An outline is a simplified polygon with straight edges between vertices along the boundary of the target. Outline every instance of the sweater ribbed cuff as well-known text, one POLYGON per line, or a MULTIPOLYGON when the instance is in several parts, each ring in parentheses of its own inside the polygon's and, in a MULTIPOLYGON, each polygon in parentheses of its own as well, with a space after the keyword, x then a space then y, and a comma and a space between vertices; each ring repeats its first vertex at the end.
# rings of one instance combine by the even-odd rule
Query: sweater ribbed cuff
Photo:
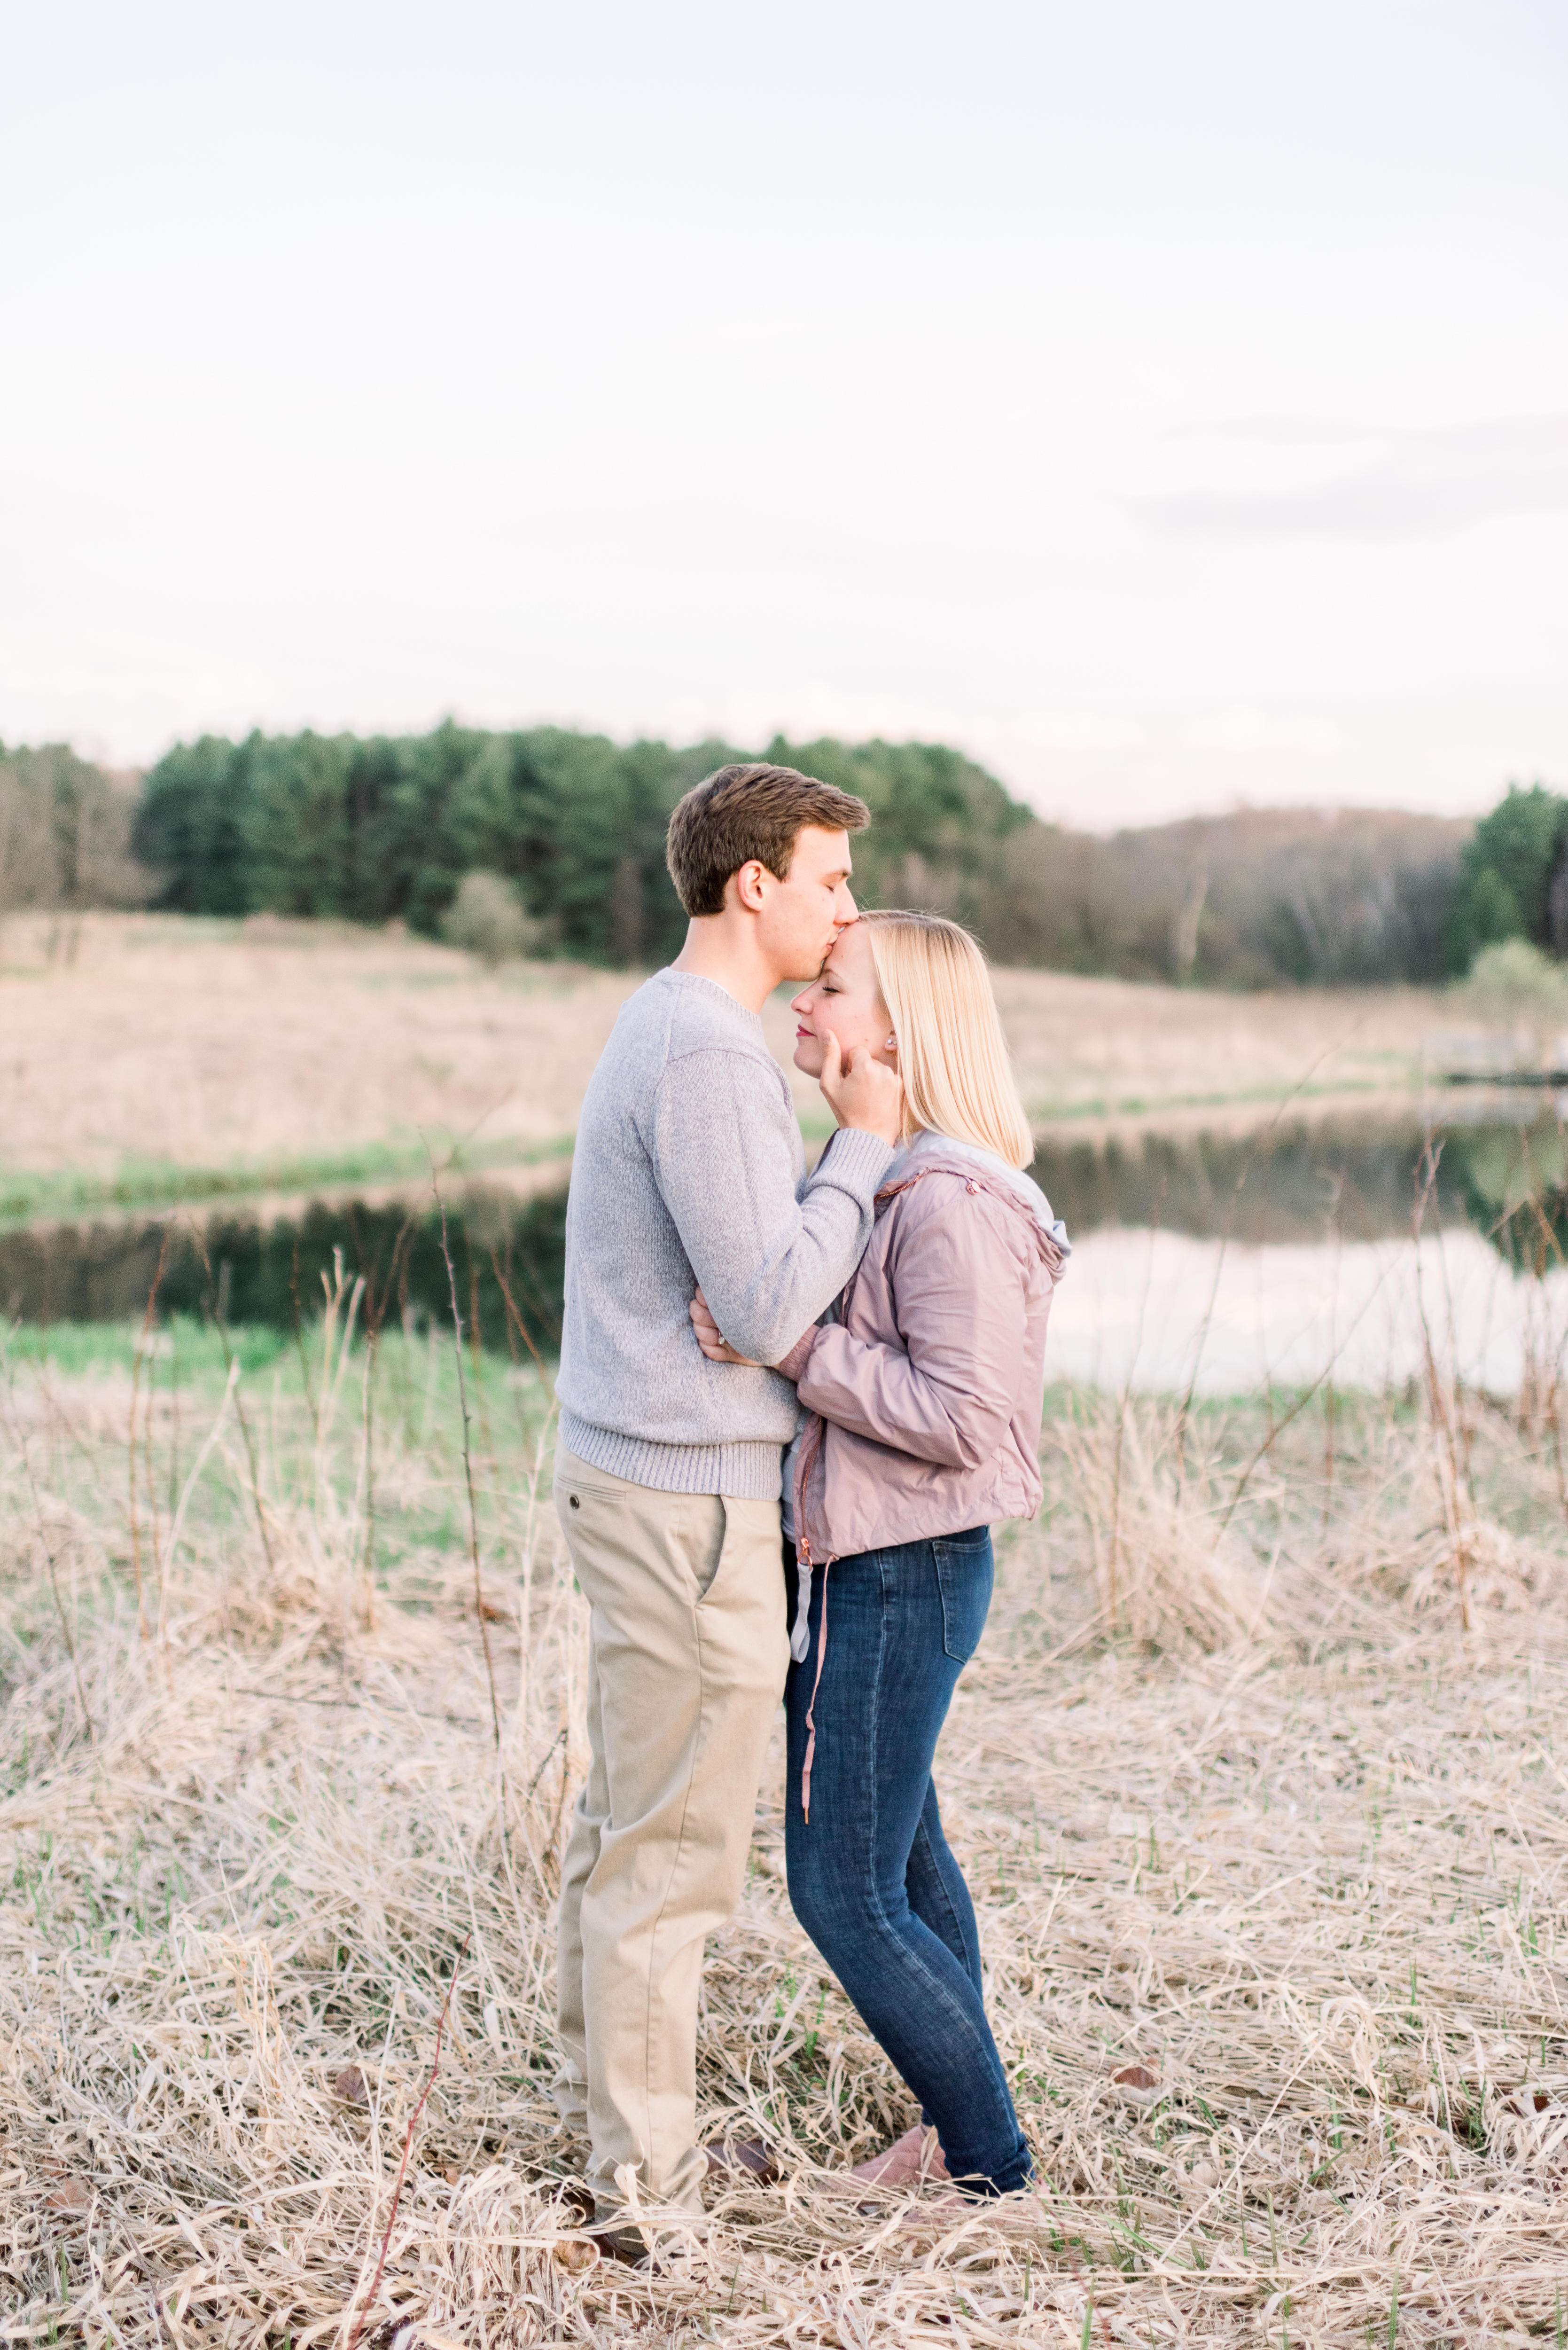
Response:
POLYGON ((599 1428, 563 1409, 559 1421, 560 1443, 584 1462, 643 1487, 670 1492, 716 1495, 740 1500, 778 1501, 781 1492, 782 1444, 776 1441, 701 1445, 667 1445, 599 1428))
POLYGON ((866 1129, 837 1128, 808 1181, 807 1190, 827 1181, 868 1202, 896 1155, 893 1146, 866 1129))

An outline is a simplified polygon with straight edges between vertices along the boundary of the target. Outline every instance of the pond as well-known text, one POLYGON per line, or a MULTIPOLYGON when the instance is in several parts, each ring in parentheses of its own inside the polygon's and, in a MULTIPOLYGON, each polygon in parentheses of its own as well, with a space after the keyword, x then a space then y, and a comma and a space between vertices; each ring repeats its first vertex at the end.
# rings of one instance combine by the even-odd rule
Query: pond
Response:
POLYGON ((454 1284, 465 1326, 477 1326, 484 1346, 554 1352, 558 1347, 564 1269, 566 1191, 563 1185, 526 1199, 473 1184, 446 1205, 444 1220, 428 1188, 403 1199, 313 1201, 264 1216, 231 1206, 203 1218, 192 1212, 80 1225, 38 1225, 0 1236, 0 1294, 11 1315, 34 1323, 122 1320, 143 1315, 151 1298, 158 1315, 218 1315, 229 1325, 295 1328, 320 1314, 325 1283, 334 1283, 338 1268, 365 1283, 359 1326, 421 1325, 433 1318, 451 1326, 454 1284))
MULTIPOLYGON (((1051 1359, 1054 1375, 1104 1385, 1229 1393, 1331 1376, 1343 1386, 1397 1387, 1419 1373, 1430 1343, 1474 1383, 1503 1394, 1560 1354, 1564 1278, 1557 1270, 1568 1235, 1568 1155, 1555 1102, 1534 1115, 1475 1097, 1458 1100, 1429 1147, 1414 1113, 1282 1118, 1253 1130, 1041 1138, 1033 1172, 1075 1240, 1074 1255, 1053 1312, 1051 1359), (1421 1240, 1412 1236, 1416 1200, 1426 1192, 1421 1240)), ((28 1228, 0 1236, 0 1301, 28 1322, 139 1317, 155 1290, 158 1313, 220 1314, 230 1323, 289 1327, 314 1315, 336 1262, 367 1284, 360 1312, 373 1323, 450 1321, 452 1290, 488 1347, 552 1351, 558 1342, 564 1244, 565 1189, 523 1198, 473 1182, 448 1202, 446 1244, 431 1198, 315 1200, 262 1213, 226 1202, 221 1213, 28 1228)))
POLYGON ((1128 1144, 1043 1144, 1033 1171, 1078 1239, 1052 1314, 1050 1359, 1055 1376, 1096 1386, 1151 1391, 1231 1394, 1329 1381, 1384 1393, 1422 1378, 1431 1361, 1486 1393, 1514 1396, 1525 1383, 1555 1388, 1568 1334, 1568 1159, 1557 1106, 1521 1116, 1483 1098, 1469 1098, 1431 1134, 1414 1116, 1298 1121, 1226 1137, 1143 1134, 1128 1144))

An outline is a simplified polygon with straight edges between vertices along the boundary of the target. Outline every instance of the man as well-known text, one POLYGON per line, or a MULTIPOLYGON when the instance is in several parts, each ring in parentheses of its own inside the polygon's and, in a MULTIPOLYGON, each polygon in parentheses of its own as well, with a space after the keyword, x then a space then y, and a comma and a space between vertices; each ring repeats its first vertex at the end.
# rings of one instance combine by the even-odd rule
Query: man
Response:
POLYGON ((870 1236, 873 1198, 899 1132, 901 1093, 895 1073, 861 1055, 820 1080, 842 1129, 809 1180, 786 1079, 766 1047, 759 1012, 776 985, 814 976, 840 929, 854 920, 848 835, 870 820, 860 800, 788 768, 750 764, 722 768, 685 795, 670 823, 667 862, 691 923, 683 952, 624 1006, 583 1103, 569 1194, 556 1500, 576 1577, 590 1607, 589 1767, 564 1864, 559 1938, 560 2112, 588 2136, 596 2223, 623 2254, 643 2251, 637 2214, 700 2220, 707 2157, 695 2141, 695 2034, 703 1944, 735 1908, 742 1882, 765 1745, 789 1661, 779 1508, 781 1455, 796 1425, 794 1388, 774 1370, 709 1364, 688 1313, 699 1284, 725 1337, 757 1367, 777 1363, 845 1284, 870 1236))

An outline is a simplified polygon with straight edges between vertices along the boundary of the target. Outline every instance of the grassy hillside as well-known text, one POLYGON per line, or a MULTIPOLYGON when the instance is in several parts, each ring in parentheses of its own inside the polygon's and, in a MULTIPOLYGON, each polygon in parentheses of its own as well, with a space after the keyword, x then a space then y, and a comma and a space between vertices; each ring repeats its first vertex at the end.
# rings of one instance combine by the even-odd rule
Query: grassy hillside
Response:
MULTIPOLYGON (((72 962, 49 954, 55 927, 46 916, 14 917, 0 936, 0 1018, 9 1046, 0 1064, 0 1212, 12 1219, 257 1193, 399 1184, 451 1155, 469 1171, 544 1162, 567 1144, 588 1075, 636 975, 552 962, 485 968, 472 957, 438 942, 324 922, 99 914, 79 918, 72 962)), ((1289 1097, 1407 1097, 1418 1080, 1422 1037, 1439 1017, 1437 998, 1421 991, 1238 995, 1024 971, 999 972, 998 997, 1030 1112, 1040 1125, 1248 1109, 1289 1097)), ((817 1087, 791 1070, 794 1024, 783 993, 764 1008, 765 1032, 791 1079, 807 1133, 827 1132, 817 1087)))

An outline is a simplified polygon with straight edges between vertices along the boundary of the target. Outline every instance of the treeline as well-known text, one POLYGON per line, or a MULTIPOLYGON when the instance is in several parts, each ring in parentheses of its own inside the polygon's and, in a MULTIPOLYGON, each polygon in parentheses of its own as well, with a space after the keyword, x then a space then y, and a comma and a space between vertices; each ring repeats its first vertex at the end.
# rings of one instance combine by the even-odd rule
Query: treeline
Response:
POLYGON ((153 878, 134 858, 130 842, 138 810, 135 777, 110 776, 61 745, 35 750, 0 751, 0 911, 35 908, 50 911, 140 904, 153 891, 153 878))
POLYGON ((422 736, 212 736, 171 750, 143 779, 135 806, 119 785, 58 748, 0 758, 0 904, 150 903, 187 913, 327 916, 441 935, 466 877, 491 876, 490 926, 535 952, 628 966, 655 965, 678 951, 685 922, 663 864, 664 827, 680 794, 723 760, 760 754, 803 767, 854 790, 873 808, 873 829, 856 844, 857 889, 866 902, 931 905, 971 923, 996 961, 1139 979, 1235 987, 1434 983, 1465 971, 1482 946, 1516 935, 1568 954, 1568 801, 1539 785, 1515 790, 1480 824, 1394 812, 1249 809, 1101 837, 1041 822, 977 764, 945 745, 773 741, 759 751, 710 741, 685 749, 547 728, 495 733, 447 723, 422 736), (494 924, 496 900, 516 908, 516 922, 494 924))
MULTIPOLYGON (((545 728, 500 734, 447 725, 417 738, 213 737, 171 752, 148 776, 135 835, 136 852, 161 874, 160 903, 192 912, 330 914, 438 932, 467 873, 497 874, 515 889, 539 951, 625 964, 659 962, 677 950, 685 925, 662 861, 668 814, 689 785, 726 758, 759 754, 711 741, 685 751, 545 728)), ((942 745, 790 742, 777 737, 762 754, 840 783, 871 806, 874 827, 856 846, 857 887, 867 902, 934 905, 972 923, 998 961, 1143 978, 1239 986, 1434 980, 1444 975, 1467 825, 1410 816, 1252 812, 1098 837, 1041 823, 977 764, 942 745)))
POLYGON ((1457 971, 1468 971, 1478 951, 1519 937, 1558 959, 1568 957, 1568 798, 1537 784, 1527 789, 1511 786, 1502 802, 1476 826, 1462 852, 1459 887, 1450 931, 1451 962, 1457 971))
MULTIPOLYGON (((607 738, 551 728, 489 733, 448 723, 420 738, 250 737, 240 744, 211 737, 171 752, 147 776, 133 837, 137 855, 159 874, 157 903, 188 912, 333 915, 372 924, 400 919, 420 932, 437 933, 467 873, 500 875, 516 889, 540 951, 626 965, 660 962, 678 951, 686 923, 664 865, 665 827, 677 800, 708 771, 741 753, 716 742, 680 751, 653 741, 618 746, 607 738)), ((1009 837, 1033 821, 992 776, 958 753, 940 746, 785 743, 776 739, 763 755, 806 768, 860 795, 872 808, 876 824, 856 851, 857 877, 874 899, 912 858, 957 886, 979 880, 1009 837)))
POLYGON ((1097 837, 1038 824, 1017 836, 980 911, 989 945, 999 960, 1079 972, 1240 988, 1438 983, 1455 970, 1452 931, 1469 823, 1395 811, 1243 810, 1097 837))

